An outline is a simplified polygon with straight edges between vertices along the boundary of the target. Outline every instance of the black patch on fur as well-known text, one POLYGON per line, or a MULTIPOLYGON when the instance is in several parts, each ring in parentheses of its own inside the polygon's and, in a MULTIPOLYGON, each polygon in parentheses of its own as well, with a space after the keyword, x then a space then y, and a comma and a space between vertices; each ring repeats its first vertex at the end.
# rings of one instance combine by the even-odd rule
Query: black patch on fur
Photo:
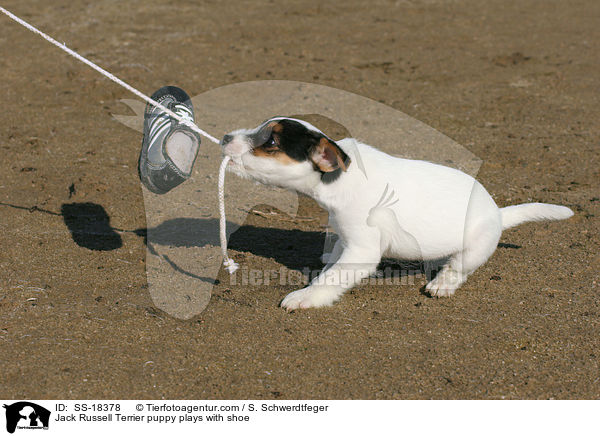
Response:
MULTIPOLYGON (((304 125, 293 120, 285 119, 275 121, 281 127, 278 132, 274 132, 268 121, 258 132, 251 136, 252 143, 254 144, 254 148, 262 147, 266 149, 272 148, 271 139, 275 136, 277 144, 279 150, 285 153, 293 159, 299 162, 308 161, 313 150, 318 145, 320 140, 326 136, 318 132, 309 129, 304 125)), ((327 173, 322 171, 315 166, 315 170, 322 173, 322 179, 324 183, 330 183, 336 180, 343 171, 340 169, 327 173)), ((346 163, 350 163, 350 158, 340 148, 343 158, 346 163)), ((328 138, 327 139, 335 144, 336 143, 328 138)))
POLYGON ((302 162, 308 160, 310 153, 319 142, 324 135, 310 130, 298 122, 284 119, 277 122, 282 128, 281 132, 276 134, 279 138, 279 148, 293 159, 302 162))
POLYGON ((339 168, 335 170, 330 172, 322 172, 321 181, 325 184, 329 184, 335 182, 341 175, 343 171, 341 168, 339 168))

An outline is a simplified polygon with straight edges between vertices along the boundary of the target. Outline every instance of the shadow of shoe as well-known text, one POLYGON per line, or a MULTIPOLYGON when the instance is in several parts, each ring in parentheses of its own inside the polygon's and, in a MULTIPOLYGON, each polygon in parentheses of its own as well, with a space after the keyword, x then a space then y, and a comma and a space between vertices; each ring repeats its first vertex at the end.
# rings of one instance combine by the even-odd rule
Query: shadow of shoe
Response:
POLYGON ((61 211, 65 224, 70 232, 74 242, 80 246, 91 250, 104 251, 108 251, 120 248, 123 245, 121 236, 110 226, 110 219, 104 208, 100 205, 93 203, 66 203, 61 206, 61 211))

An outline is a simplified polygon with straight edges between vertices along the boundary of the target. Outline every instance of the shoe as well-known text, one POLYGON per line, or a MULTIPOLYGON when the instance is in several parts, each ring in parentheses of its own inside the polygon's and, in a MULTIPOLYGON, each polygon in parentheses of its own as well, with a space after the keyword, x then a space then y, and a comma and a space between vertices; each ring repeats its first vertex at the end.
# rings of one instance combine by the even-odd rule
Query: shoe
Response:
MULTIPOLYGON (((199 149, 200 141, 200 136, 186 125, 180 123, 161 109, 148 103, 144 115, 144 132, 138 170, 140 179, 146 188, 155 194, 165 194, 189 178, 199 149)), ((182 89, 172 86, 165 86, 154 93, 151 98, 180 116, 194 122, 194 113, 191 99, 182 89)))

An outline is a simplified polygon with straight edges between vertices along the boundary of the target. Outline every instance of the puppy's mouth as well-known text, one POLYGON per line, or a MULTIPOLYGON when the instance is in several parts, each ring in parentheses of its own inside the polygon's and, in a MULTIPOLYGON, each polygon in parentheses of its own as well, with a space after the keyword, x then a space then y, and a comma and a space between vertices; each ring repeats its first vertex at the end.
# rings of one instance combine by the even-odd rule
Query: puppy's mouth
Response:
POLYGON ((223 149, 223 156, 227 156, 230 158, 229 165, 233 163, 237 163, 242 164, 242 159, 243 153, 236 153, 232 152, 229 150, 225 149, 224 151, 223 149))
POLYGON ((227 155, 230 159, 227 166, 231 167, 236 165, 243 166, 242 159, 242 154, 232 149, 228 146, 224 146, 222 150, 223 157, 227 155))
POLYGON ((242 160, 242 156, 240 155, 233 156, 229 154, 224 154, 230 157, 230 159, 227 165, 227 170, 238 174, 245 173, 246 171, 245 167, 242 160))

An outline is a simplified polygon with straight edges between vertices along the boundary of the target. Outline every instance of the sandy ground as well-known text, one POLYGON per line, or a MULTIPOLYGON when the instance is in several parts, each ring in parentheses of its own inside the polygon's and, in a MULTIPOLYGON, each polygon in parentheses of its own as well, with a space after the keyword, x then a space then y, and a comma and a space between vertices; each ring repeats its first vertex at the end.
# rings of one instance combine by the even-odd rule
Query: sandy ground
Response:
MULTIPOLYGON (((596 1, 511 1, 430 0, 357 2, 227 2, 101 1, 4 1, 6 7, 148 93, 165 84, 177 84, 193 95, 227 84, 259 79, 285 79, 329 85, 377 100, 422 121, 457 141, 484 161, 478 176, 500 206, 533 200, 569 205, 577 214, 568 221, 525 225, 505 233, 496 254, 450 299, 432 299, 421 293, 422 276, 409 286, 359 286, 331 308, 286 313, 277 304, 294 286, 216 286, 207 309, 199 316, 183 321, 156 309, 147 289, 144 202, 135 166, 142 135, 115 121, 110 114, 128 112, 119 100, 131 95, 4 17, 0 17, 0 98, 4 105, 0 119, 0 391, 5 398, 340 399, 485 399, 600 398, 599 201, 600 89, 600 3, 596 1)), ((319 220, 283 220, 252 214, 231 239, 232 253, 237 260, 256 269, 319 267, 324 212, 304 198, 299 213, 319 220)))

